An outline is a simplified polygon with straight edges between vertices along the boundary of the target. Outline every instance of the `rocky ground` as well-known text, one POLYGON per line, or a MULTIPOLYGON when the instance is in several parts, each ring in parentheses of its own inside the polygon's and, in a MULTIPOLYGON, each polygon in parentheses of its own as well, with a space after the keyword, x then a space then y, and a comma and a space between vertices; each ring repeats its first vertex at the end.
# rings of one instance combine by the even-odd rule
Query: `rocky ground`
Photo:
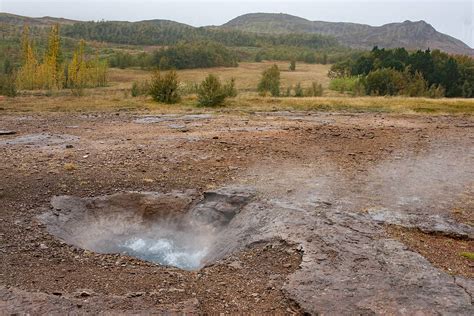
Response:
POLYGON ((16 132, 0 136, 0 251, 1 255, 0 308, 1 313, 61 313, 65 311, 142 313, 184 310, 194 313, 236 312, 277 313, 352 313, 394 313, 436 312, 472 314, 473 261, 460 254, 473 252, 474 124, 472 117, 371 114, 331 114, 296 112, 211 115, 146 115, 125 113, 99 114, 13 114, 0 116, 0 130, 16 132), (122 255, 95 253, 64 242, 51 235, 38 217, 48 209, 52 196, 67 195, 83 198, 101 196, 127 191, 163 192, 195 190, 197 195, 225 186, 242 186, 256 188, 256 201, 229 223, 230 233, 216 243, 216 249, 226 249, 223 243, 234 250, 224 255, 215 254, 216 261, 198 271, 186 271, 145 262, 122 255))

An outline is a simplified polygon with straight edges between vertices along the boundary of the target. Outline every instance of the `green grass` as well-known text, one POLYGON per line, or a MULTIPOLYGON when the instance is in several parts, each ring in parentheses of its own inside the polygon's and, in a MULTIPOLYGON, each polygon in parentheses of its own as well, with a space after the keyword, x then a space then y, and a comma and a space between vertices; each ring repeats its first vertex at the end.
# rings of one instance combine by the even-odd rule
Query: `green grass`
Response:
POLYGON ((463 252, 459 254, 461 255, 460 256, 464 257, 472 261, 474 261, 474 252, 463 252))

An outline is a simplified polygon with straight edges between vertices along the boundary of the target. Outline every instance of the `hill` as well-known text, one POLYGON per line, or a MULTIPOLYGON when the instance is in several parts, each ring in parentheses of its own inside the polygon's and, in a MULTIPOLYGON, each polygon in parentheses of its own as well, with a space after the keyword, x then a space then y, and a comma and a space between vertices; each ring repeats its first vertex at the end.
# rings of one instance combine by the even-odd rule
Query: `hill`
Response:
POLYGON ((0 13, 0 23, 3 23, 13 25, 22 26, 26 24, 30 26, 37 27, 45 27, 53 25, 51 24, 70 25, 78 22, 79 21, 69 19, 50 17, 40 17, 38 18, 16 15, 8 13, 0 13))
POLYGON ((240 16, 221 26, 221 28, 238 30, 250 32, 270 34, 301 33, 317 34, 335 37, 342 45, 346 45, 353 48, 370 49, 376 46, 388 48, 404 47, 408 49, 439 49, 448 53, 459 54, 474 55, 474 50, 461 41, 455 38, 437 31, 429 24, 424 21, 420 21, 416 22, 406 21, 402 23, 393 23, 380 26, 373 26, 353 23, 333 22, 312 21, 302 18, 286 14, 253 13, 240 16))
POLYGON ((86 22, 60 18, 48 17, 34 18, 5 13, 0 13, 0 24, 11 26, 20 26, 27 24, 40 29, 53 24, 58 23, 62 25, 63 35, 69 37, 123 44, 142 45, 168 45, 183 41, 197 41, 210 40, 219 42, 227 46, 246 46, 250 47, 283 45, 313 48, 316 49, 343 46, 359 49, 371 49, 375 46, 387 48, 404 47, 409 50, 424 49, 437 49, 454 54, 474 55, 474 50, 460 40, 439 32, 430 25, 424 21, 412 22, 392 23, 380 26, 373 26, 353 23, 312 21, 299 17, 286 14, 253 13, 240 16, 221 26, 203 27, 195 27, 182 23, 166 20, 151 20, 134 22, 114 21, 86 22))

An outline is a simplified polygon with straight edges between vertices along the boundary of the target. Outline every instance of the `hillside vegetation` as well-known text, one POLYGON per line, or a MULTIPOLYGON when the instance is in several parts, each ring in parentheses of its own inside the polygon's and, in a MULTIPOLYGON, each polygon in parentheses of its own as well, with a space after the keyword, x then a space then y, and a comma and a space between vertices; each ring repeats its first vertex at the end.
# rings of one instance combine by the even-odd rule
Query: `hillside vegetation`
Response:
POLYGON ((228 29, 260 33, 275 34, 300 33, 311 34, 317 34, 334 37, 342 44, 353 48, 370 49, 375 46, 390 48, 404 47, 410 50, 425 49, 439 49, 448 53, 474 55, 474 51, 467 45, 461 41, 445 34, 438 32, 429 24, 424 21, 420 21, 416 22, 406 21, 402 23, 392 23, 376 27, 362 24, 333 22, 311 21, 298 17, 285 14, 278 14, 257 13, 253 14, 248 14, 235 18, 222 26, 228 29))

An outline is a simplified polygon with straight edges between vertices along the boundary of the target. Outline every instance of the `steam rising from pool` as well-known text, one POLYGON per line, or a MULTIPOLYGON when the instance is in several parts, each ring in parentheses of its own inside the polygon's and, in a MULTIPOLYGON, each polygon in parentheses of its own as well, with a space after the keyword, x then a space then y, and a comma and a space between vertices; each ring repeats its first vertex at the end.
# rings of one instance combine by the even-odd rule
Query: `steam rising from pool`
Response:
POLYGON ((255 196, 255 190, 241 187, 231 187, 205 193, 202 199, 193 191, 164 193, 142 192, 127 192, 93 198, 81 198, 68 196, 54 197, 51 202, 54 209, 41 215, 39 219, 46 224, 49 232, 69 243, 94 252, 110 254, 124 254, 166 266, 173 266, 187 270, 197 270, 207 263, 208 257, 220 235, 234 217, 255 196))

